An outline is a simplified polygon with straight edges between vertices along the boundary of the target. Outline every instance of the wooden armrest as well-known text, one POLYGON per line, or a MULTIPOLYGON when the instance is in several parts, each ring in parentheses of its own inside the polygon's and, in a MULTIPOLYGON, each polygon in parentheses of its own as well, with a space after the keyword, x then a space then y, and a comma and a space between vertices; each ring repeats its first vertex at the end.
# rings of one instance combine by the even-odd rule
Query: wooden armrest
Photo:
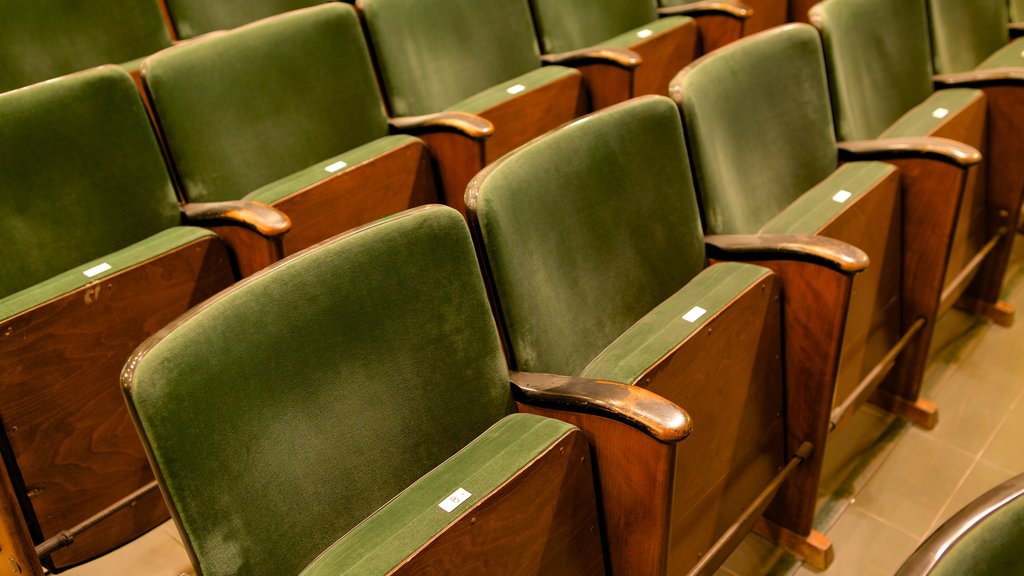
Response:
POLYGON ((868 255, 860 249, 841 241, 826 237, 792 234, 772 234, 740 235, 711 235, 704 237, 709 257, 721 260, 738 260, 747 261, 770 260, 787 260, 808 262, 850 275, 858 273, 866 269, 869 263, 868 255))
POLYGON ((745 20, 753 14, 753 10, 749 7, 740 3, 719 2, 711 1, 703 1, 683 5, 664 7, 659 7, 658 12, 659 16, 671 16, 680 15, 693 17, 697 17, 709 15, 720 15, 729 16, 741 20, 745 20))
POLYGON ((904 158, 920 158, 942 161, 961 166, 970 166, 980 163, 982 156, 978 150, 969 145, 946 138, 936 137, 902 137, 870 140, 838 142, 839 156, 840 161, 873 160, 890 160, 904 158))
POLYGON ((975 70, 964 72, 937 75, 933 76, 933 83, 936 88, 973 87, 977 88, 995 85, 1024 85, 1024 68, 1018 67, 995 68, 975 70))
POLYGON ((1024 36, 1024 22, 1014 22, 1008 24, 1008 30, 1011 40, 1024 36))
POLYGON ((692 432, 692 422, 688 414, 680 407, 657 394, 641 387, 612 382, 547 374, 512 371, 510 377, 514 397, 521 403, 557 409, 594 414, 623 422, 641 430, 662 443, 675 443, 684 439, 692 432))
POLYGON ((610 63, 625 68, 634 68, 642 64, 642 57, 634 51, 622 48, 596 46, 571 51, 542 55, 541 59, 545 64, 568 65, 578 65, 598 63, 610 63))
POLYGON ((247 227, 266 237, 273 237, 282 235, 291 228, 291 220, 282 212, 268 205, 258 202, 246 200, 196 203, 186 203, 181 208, 186 223, 200 225, 225 224, 235 224, 247 227))
POLYGON ((488 119, 472 114, 453 111, 446 111, 425 115, 390 118, 388 121, 391 128, 398 131, 413 133, 432 132, 440 130, 451 130, 462 133, 471 138, 478 139, 486 138, 492 135, 494 131, 494 126, 488 119))

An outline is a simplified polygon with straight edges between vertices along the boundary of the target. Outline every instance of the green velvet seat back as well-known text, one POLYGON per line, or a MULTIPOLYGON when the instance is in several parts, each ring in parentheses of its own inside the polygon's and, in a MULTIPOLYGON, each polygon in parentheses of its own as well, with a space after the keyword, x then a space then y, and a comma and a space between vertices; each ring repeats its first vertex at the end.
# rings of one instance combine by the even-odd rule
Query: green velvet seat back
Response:
POLYGON ((553 53, 574 50, 594 45, 656 20, 658 16, 654 0, 530 0, 543 53, 553 53))
POLYGON ((446 207, 432 206, 412 210, 325 242, 239 284, 201 306, 141 346, 122 378, 159 477, 205 576, 295 574, 343 534, 512 410, 508 375, 469 234, 461 214, 446 207))
POLYGON ((1016 22, 1024 21, 1024 0, 1009 0, 1009 17, 1011 21, 1016 22))
POLYGON ((928 0, 928 8, 932 45, 934 69, 936 73, 951 73, 972 70, 980 63, 1005 45, 1009 40, 1007 25, 1009 18, 1006 0, 928 0))
POLYGON ((387 122, 369 56, 354 9, 346 4, 332 3, 281 15, 253 25, 188 42, 148 59, 144 68, 145 81, 185 195, 191 201, 235 200, 266 184, 387 134, 387 122))
POLYGON ((924 0, 827 0, 811 9, 811 20, 821 30, 829 71, 837 134, 841 140, 871 139, 876 137, 911 108, 919 104, 932 93, 930 41, 924 0))
POLYGON ((726 47, 688 67, 674 79, 670 88, 682 111, 703 209, 705 230, 709 233, 754 233, 807 190, 833 172, 837 165, 837 154, 821 46, 814 28, 795 24, 762 33, 726 47))
POLYGON ((1024 565, 1024 496, 1019 495, 988 514, 945 550, 942 557, 929 574, 933 576, 959 576, 969 574, 973 576, 998 576, 1020 573, 1024 565))
POLYGON ((66 0, 11 0, 0 3, 0 92, 103 64, 120 64, 146 56, 170 45, 170 40, 157 3, 153 0, 86 0, 70 2, 66 0))
POLYGON ((174 27, 179 38, 183 39, 190 38, 213 31, 229 29, 270 16, 322 3, 323 0, 165 0, 174 27))
POLYGON ((649 97, 614 107, 551 133, 502 159, 479 180, 475 211, 517 368, 531 371, 576 374, 631 325, 693 278, 706 264, 698 213, 677 110, 667 98, 649 97))
POLYGON ((106 66, 0 95, 0 289, 0 298, 42 281, 75 266, 120 249, 180 222, 180 212, 166 168, 137 90, 129 75, 116 66, 106 66))
POLYGON ((528 0, 360 0, 357 4, 363 12, 379 65, 384 89, 393 116, 407 116, 440 111, 479 92, 540 67, 541 63, 528 0))

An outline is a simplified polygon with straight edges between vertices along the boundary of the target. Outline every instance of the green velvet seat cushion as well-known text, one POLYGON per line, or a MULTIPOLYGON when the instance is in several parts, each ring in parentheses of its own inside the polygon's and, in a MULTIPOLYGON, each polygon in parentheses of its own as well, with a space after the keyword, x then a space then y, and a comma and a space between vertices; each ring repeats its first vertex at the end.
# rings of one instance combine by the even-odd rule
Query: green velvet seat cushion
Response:
POLYGON ((946 121, 949 116, 956 114, 972 102, 976 101, 981 96, 981 91, 976 89, 961 88, 936 91, 919 105, 910 110, 879 135, 884 138, 909 137, 918 137, 928 135, 946 121))
POLYGON ((1018 496, 988 514, 949 547, 930 573, 930 576, 957 576, 969 574, 973 576, 999 576, 1019 573, 1024 563, 1024 497, 1018 496))
POLYGON ((251 22, 277 14, 318 4, 324 0, 258 0, 228 1, 222 0, 214 2, 209 0, 165 0, 173 24, 179 38, 185 39, 216 30, 230 29, 251 22))
POLYGON ((927 0, 935 72, 940 74, 969 71, 1009 42, 1007 0, 927 0))
POLYGON ((157 3, 151 0, 95 0, 76 2, 61 0, 32 0, 0 2, 0 93, 9 90, 80 70, 104 64, 115 64, 146 56, 170 45, 170 40, 157 3))
POLYGON ((250 26, 185 43, 150 58, 145 65, 144 76, 184 194, 191 201, 236 200, 261 187, 351 149, 387 135, 388 127, 368 51, 354 9, 346 4, 330 3, 270 18, 250 26))
POLYGON ((621 0, 530 0, 542 49, 546 53, 563 52, 600 44, 606 45, 608 39, 624 34, 627 30, 639 28, 656 21, 658 17, 655 3, 651 1, 621 0))
POLYGON ((821 46, 815 29, 805 25, 790 25, 759 34, 724 48, 684 69, 672 82, 671 90, 683 113, 703 210, 705 230, 709 233, 754 233, 805 192, 833 172, 837 165, 837 153, 821 46))
POLYGON ((815 234, 839 214, 849 204, 871 189, 874 184, 897 170, 895 166, 882 162, 855 162, 844 164, 830 176, 806 192, 788 207, 766 223, 759 232, 764 233, 815 234))
POLYGON ((681 16, 672 16, 653 21, 614 37, 600 42, 600 46, 623 48, 627 48, 641 41, 645 38, 658 35, 681 27, 689 24, 693 19, 689 17, 681 16))
POLYGON ((138 425, 186 539, 206 576, 296 574, 341 536, 513 410, 508 375, 465 220, 458 212, 444 206, 416 208, 323 243, 240 283, 185 315, 177 324, 144 344, 123 377, 138 425))
POLYGON ((180 210, 171 182, 140 96, 131 77, 117 66, 106 66, 0 95, 0 266, 0 297, 8 296, 82 264, 120 250, 181 222, 180 210))
POLYGON ((540 54, 527 0, 360 0, 360 6, 380 68, 382 84, 393 116, 408 116, 438 112, 481 92, 540 67, 540 54))
POLYGON ((986 69, 1006 67, 1024 67, 1024 38, 1018 38, 993 53, 976 67, 978 69, 986 69))
POLYGON ((94 282, 120 272, 204 237, 216 236, 212 232, 196 227, 177 226, 159 232, 150 237, 97 259, 82 264, 35 285, 0 299, 0 320, 4 320, 94 282))
POLYGON ((386 574, 442 530, 453 523, 475 504, 495 491, 575 427, 563 422, 530 414, 512 414, 502 419, 457 453, 421 478, 341 538, 301 572, 302 576, 328 576, 386 574), (440 509, 439 504, 461 488, 471 495, 450 512, 440 509))
POLYGON ((418 138, 406 135, 391 135, 380 138, 296 172, 262 187, 246 195, 245 199, 271 204, 305 188, 313 185, 340 172, 351 169, 362 163, 409 143, 420 142, 418 138))
POLYGON ((826 0, 811 9, 812 19, 821 29, 828 67, 837 134, 841 140, 859 140, 875 138, 910 109, 924 101, 933 92, 929 32, 924 0, 893 1, 887 0, 826 0))
POLYGON ((696 202, 688 168, 678 112, 666 97, 643 97, 608 109, 558 129, 504 157, 479 182, 475 211, 516 366, 523 370, 575 375, 623 332, 694 277, 706 264, 696 202))
POLYGON ((745 290, 754 285, 771 272, 767 268, 739 263, 722 263, 704 270, 686 285, 644 316, 600 353, 580 374, 584 377, 630 383, 635 383, 646 371, 714 317, 745 290))
POLYGON ((545 66, 516 77, 473 95, 447 108, 449 110, 476 114, 514 98, 519 94, 537 89, 560 79, 580 74, 575 69, 559 66, 545 66))

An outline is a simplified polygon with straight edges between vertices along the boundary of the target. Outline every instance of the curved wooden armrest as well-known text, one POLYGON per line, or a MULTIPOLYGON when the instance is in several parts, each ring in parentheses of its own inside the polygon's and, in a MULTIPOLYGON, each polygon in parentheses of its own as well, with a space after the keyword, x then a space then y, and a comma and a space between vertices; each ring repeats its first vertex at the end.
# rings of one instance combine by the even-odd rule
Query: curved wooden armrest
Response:
POLYGON ((838 143, 839 155, 840 160, 845 161, 876 159, 881 161, 901 158, 922 158, 942 161, 961 166, 968 166, 980 163, 982 156, 980 152, 971 146, 947 138, 935 137, 902 137, 900 138, 886 138, 871 140, 847 141, 838 143))
POLYGON ((826 237, 792 234, 772 234, 740 235, 711 235, 704 237, 709 257, 721 260, 740 260, 747 261, 770 260, 788 260, 801 261, 819 265, 850 275, 858 273, 866 269, 869 263, 868 255, 860 249, 841 241, 826 237))
POLYGON ((1015 39, 1024 36, 1024 22, 1013 22, 1008 24, 1008 29, 1009 35, 1011 39, 1015 39))
POLYGON ((971 87, 982 87, 996 85, 1024 85, 1024 67, 1002 67, 997 68, 974 70, 964 72, 936 75, 932 77, 935 88, 971 87))
POLYGON ((512 371, 510 377, 514 398, 522 403, 555 409, 589 413, 624 422, 643 431, 660 442, 673 443, 684 439, 692 432, 692 422, 688 414, 680 407, 657 394, 641 387, 606 381, 601 381, 578 377, 557 376, 549 374, 512 371))
POLYGON ((542 55, 541 59, 545 64, 578 65, 596 63, 610 63, 625 68, 635 68, 642 63, 641 55, 631 50, 620 48, 596 46, 571 51, 542 55))
POLYGON ((701 1, 677 6, 659 7, 658 12, 659 16, 671 16, 680 15, 693 17, 697 17, 711 15, 720 15, 729 16, 741 20, 745 20, 753 14, 753 10, 749 7, 740 3, 719 2, 713 1, 701 1))
POLYGON ((282 235, 290 229, 292 224, 288 216, 271 206, 258 202, 246 200, 194 203, 187 203, 181 207, 186 223, 200 225, 223 224, 238 224, 252 229, 264 236, 271 237, 282 235))
POLYGON ((431 132, 439 130, 452 130, 462 133, 471 138, 478 139, 486 138, 492 135, 494 131, 494 125, 488 120, 478 115, 454 111, 444 111, 431 114, 392 118, 388 120, 390 126, 397 131, 414 133, 431 132))

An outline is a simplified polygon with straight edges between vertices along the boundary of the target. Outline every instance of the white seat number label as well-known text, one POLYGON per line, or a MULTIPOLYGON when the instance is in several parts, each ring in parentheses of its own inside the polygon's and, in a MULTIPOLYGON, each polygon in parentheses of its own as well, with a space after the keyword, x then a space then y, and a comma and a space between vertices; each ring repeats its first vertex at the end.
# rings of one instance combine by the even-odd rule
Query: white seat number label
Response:
POLYGON ((941 119, 946 117, 949 113, 949 110, 945 108, 939 107, 933 111, 932 116, 937 119, 941 119))
POLYGON ((848 191, 844 190, 839 190, 832 198, 832 200, 838 203, 843 203, 847 201, 852 195, 852 193, 848 191))
POLYGON ((702 317, 706 312, 706 310, 698 306, 693 306, 686 314, 682 316, 682 319, 688 322, 692 323, 696 321, 702 317))
POLYGON ((637 37, 642 39, 650 37, 653 33, 653 31, 649 29, 644 29, 637 32, 637 37))
POLYGON ((102 263, 83 271, 83 275, 90 278, 109 270, 113 267, 107 263, 102 263))
POLYGON ((523 92, 527 88, 521 84, 516 84, 506 89, 506 93, 513 95, 523 92))
POLYGON ((453 511, 467 499, 473 495, 461 487, 442 501, 439 505, 440 508, 449 513, 453 511))
POLYGON ((325 167, 325 172, 333 173, 341 170, 347 167, 347 163, 343 161, 339 161, 329 165, 325 167))

